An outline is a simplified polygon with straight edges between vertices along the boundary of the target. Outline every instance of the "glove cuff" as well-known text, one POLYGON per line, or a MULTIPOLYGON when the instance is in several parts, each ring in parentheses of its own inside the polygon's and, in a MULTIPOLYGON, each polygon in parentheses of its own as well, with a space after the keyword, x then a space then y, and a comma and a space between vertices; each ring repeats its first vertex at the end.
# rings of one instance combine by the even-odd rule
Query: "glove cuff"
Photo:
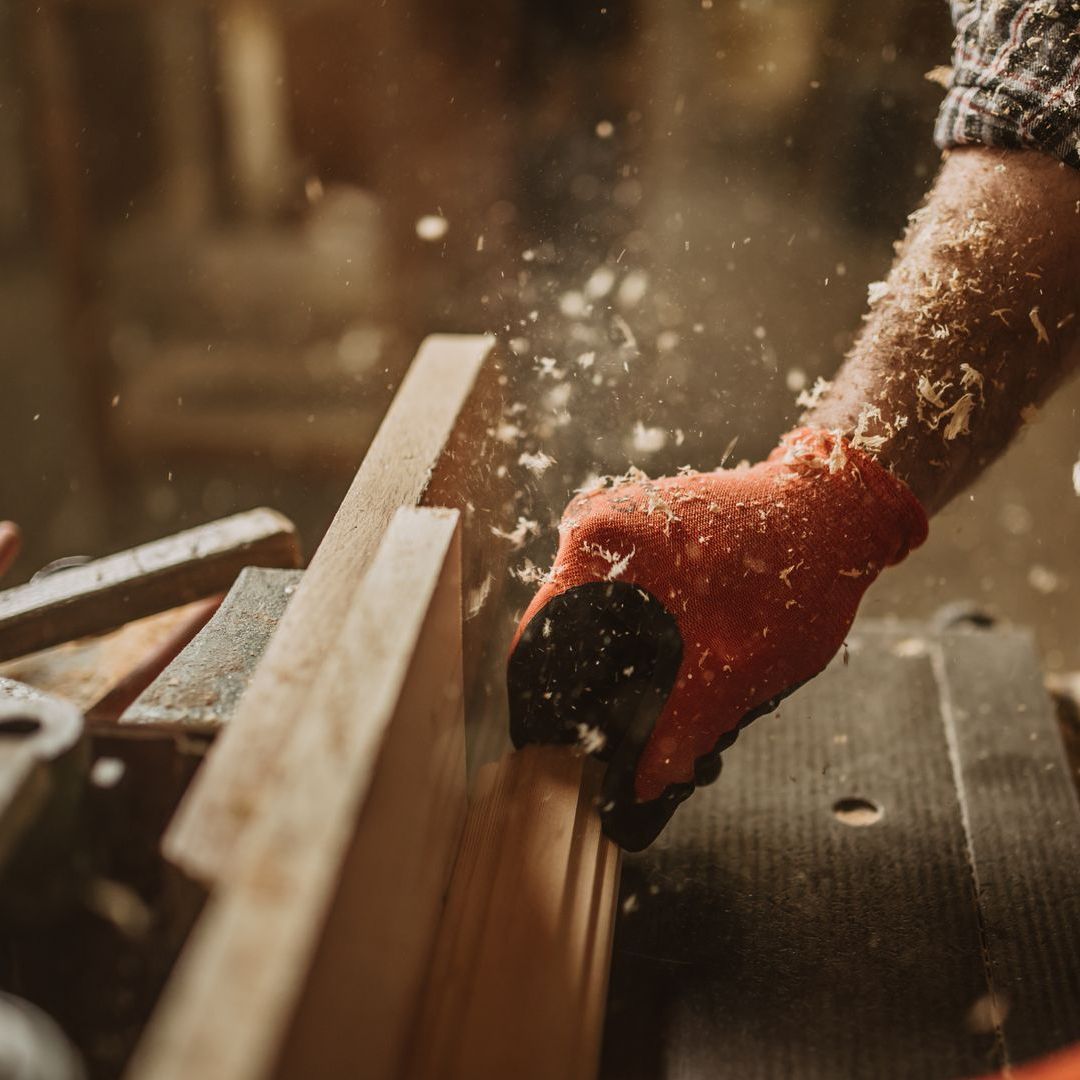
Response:
POLYGON ((875 533, 883 566, 895 565, 926 540, 928 533, 928 520, 925 510, 908 485, 863 450, 855 448, 848 439, 837 432, 808 427, 794 429, 785 435, 767 459, 805 477, 817 476, 831 491, 847 490, 856 497, 875 533))

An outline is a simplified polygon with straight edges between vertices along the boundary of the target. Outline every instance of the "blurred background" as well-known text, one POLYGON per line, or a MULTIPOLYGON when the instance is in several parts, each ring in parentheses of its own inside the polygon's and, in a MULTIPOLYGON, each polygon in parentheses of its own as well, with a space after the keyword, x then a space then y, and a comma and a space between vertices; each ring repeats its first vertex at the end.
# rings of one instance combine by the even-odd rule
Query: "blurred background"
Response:
MULTIPOLYGON (((868 284, 886 274, 895 238, 932 179, 938 158, 930 134, 940 92, 924 73, 948 61, 952 31, 941 0, 319 0, 1 0, 0 18, 0 515, 22 523, 27 542, 13 584, 59 555, 100 554, 258 504, 274 505, 299 523, 309 554, 336 508, 420 337, 433 330, 498 332, 511 374, 507 415, 492 420, 522 454, 518 520, 505 523, 525 558, 546 566, 555 544, 546 527, 589 473, 623 472, 631 461, 651 474, 764 455, 797 417, 796 394, 834 369, 860 323, 868 284)), ((1004 461, 939 519, 928 545, 869 592, 864 613, 921 617, 960 597, 1037 630, 1047 669, 1080 669, 1076 560, 1080 505, 1069 476, 1080 446, 1077 385, 1062 391, 1004 461)))

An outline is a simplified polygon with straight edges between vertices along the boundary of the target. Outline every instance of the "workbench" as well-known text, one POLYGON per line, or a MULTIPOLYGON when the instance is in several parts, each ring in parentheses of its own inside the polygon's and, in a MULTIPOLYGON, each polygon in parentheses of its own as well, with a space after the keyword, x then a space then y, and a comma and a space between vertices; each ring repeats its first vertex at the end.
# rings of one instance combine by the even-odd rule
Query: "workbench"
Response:
POLYGON ((728 755, 720 782, 690 799, 651 849, 624 858, 601 1075, 612 1080, 709 1077, 835 1080, 964 1077, 1020 1063, 1080 1039, 1080 816, 1075 789, 1029 632, 1012 628, 934 630, 925 624, 897 626, 870 621, 857 624, 842 655, 770 717, 752 724, 728 755))

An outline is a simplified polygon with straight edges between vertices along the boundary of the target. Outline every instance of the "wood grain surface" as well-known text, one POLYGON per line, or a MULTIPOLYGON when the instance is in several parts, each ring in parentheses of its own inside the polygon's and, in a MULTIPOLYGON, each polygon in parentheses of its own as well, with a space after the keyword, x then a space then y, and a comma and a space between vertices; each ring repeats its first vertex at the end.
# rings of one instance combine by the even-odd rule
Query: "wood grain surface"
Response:
POLYGON ((245 567, 213 616, 187 646, 129 706, 119 718, 120 728, 169 733, 194 732, 213 734, 230 719, 247 687, 266 647, 302 577, 304 571, 245 567))
POLYGON ((85 636, 110 630, 146 616, 227 590, 244 565, 297 566, 301 557, 295 528, 289 520, 271 509, 261 508, 225 518, 0 592, 0 659, 16 657, 85 636))
POLYGON ((327 654, 340 633, 357 586, 367 570, 390 519, 399 507, 421 503, 459 508, 464 512, 465 586, 471 592, 475 575, 488 573, 483 551, 490 547, 490 491, 496 487, 495 462, 484 435, 498 417, 492 338, 486 336, 432 336, 423 343, 324 539, 317 550, 233 718, 196 777, 164 839, 164 854, 187 874, 208 885, 228 877, 240 834, 274 797, 275 786, 290 766, 290 744, 327 654))
POLYGON ((269 1077, 397 1077, 465 815, 464 709, 461 642, 460 546, 456 511, 402 509, 393 521, 367 575, 349 599, 347 620, 329 645, 322 678, 312 690, 289 751, 295 766, 236 848, 231 877, 215 891, 180 959, 128 1074, 134 1080, 252 1080, 269 1077))
POLYGON ((618 879, 619 851, 602 833, 593 800, 599 790, 597 764, 563 747, 529 747, 483 767, 477 776, 466 828, 439 931, 421 1015, 412 1038, 413 1056, 407 1075, 413 1080, 493 1080, 497 1078, 583 1080, 595 1077, 602 1029, 618 879))

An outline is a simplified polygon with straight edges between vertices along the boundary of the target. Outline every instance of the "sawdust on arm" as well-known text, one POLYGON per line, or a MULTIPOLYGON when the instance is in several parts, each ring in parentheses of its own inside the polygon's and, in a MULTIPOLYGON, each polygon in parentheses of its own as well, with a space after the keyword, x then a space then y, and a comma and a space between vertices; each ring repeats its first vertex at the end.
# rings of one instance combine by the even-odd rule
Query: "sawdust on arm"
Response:
POLYGON ((1080 360, 1080 173, 1041 153, 972 147, 950 152, 924 205, 912 214, 887 281, 871 284, 865 325, 834 381, 810 402, 803 423, 842 432, 908 483, 930 514, 938 510, 979 475, 1080 360))

